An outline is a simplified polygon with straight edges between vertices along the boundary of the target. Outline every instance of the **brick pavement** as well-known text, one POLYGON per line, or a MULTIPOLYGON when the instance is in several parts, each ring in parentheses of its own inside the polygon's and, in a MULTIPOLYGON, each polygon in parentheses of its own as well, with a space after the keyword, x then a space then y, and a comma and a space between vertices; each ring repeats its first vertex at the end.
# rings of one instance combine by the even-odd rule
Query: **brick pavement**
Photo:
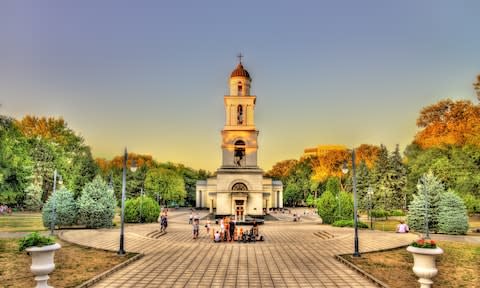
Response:
MULTIPOLYGON (((348 228, 337 228, 320 225, 313 219, 300 222, 272 221, 260 226, 260 234, 265 235, 266 241, 254 243, 213 243, 201 224, 200 239, 192 240, 191 225, 187 225, 189 213, 171 212, 169 226, 166 234, 157 239, 153 239, 146 236, 150 232, 159 228, 157 224, 127 225, 125 249, 131 252, 140 252, 146 254, 142 259, 120 270, 98 283, 93 287, 375 287, 372 283, 333 258, 335 254, 349 253, 353 251, 353 230, 348 228), (313 234, 319 231, 326 231, 335 237, 325 240, 313 234)), ((110 250, 118 251, 119 230, 72 230, 62 232, 62 238, 68 241, 88 246, 110 250)), ((361 230, 359 235, 361 252, 397 247, 408 244, 418 236, 411 234, 398 234, 366 230, 361 230)), ((212 225, 215 230, 219 225, 212 225)))

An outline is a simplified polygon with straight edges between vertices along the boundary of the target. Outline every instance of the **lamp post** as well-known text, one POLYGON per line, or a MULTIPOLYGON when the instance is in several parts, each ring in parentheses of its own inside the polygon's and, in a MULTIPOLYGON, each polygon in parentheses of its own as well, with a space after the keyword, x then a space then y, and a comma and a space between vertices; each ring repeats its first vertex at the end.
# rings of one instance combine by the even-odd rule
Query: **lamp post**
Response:
MULTIPOLYGON (((124 245, 124 216, 126 192, 126 177, 127 159, 128 157, 127 148, 125 148, 124 153, 123 165, 122 184, 122 189, 121 210, 121 220, 120 241, 118 254, 120 255, 124 255, 125 254, 124 245)), ((133 159, 131 165, 130 170, 133 172, 137 171, 136 170, 136 165, 133 159)))
POLYGON ((55 197, 56 191, 57 175, 59 179, 58 181, 60 185, 63 183, 61 175, 58 174, 57 169, 55 169, 54 172, 53 188, 52 197, 52 204, 51 221, 50 234, 53 235, 54 233, 56 218, 56 201, 55 197))
POLYGON ((429 208, 428 201, 428 189, 424 188, 424 202, 425 216, 424 221, 425 239, 430 239, 429 235, 428 214, 428 206, 429 208))
MULTIPOLYGON (((351 155, 352 159, 352 173, 353 183, 354 205, 354 251, 353 256, 356 257, 360 257, 359 249, 358 228, 358 222, 357 211, 358 207, 357 200, 356 177, 355 160, 355 150, 353 147, 351 155)), ((345 174, 349 172, 348 171, 347 162, 345 161, 342 168, 342 172, 345 174)))
POLYGON ((143 198, 144 192, 142 187, 141 189, 141 193, 140 198, 141 196, 140 202, 141 200, 140 207, 140 223, 143 223, 143 198))
POLYGON ((373 190, 371 186, 369 186, 367 192, 368 197, 369 201, 369 206, 368 212, 370 220, 370 229, 373 230, 373 222, 371 212, 372 208, 372 204, 373 190))

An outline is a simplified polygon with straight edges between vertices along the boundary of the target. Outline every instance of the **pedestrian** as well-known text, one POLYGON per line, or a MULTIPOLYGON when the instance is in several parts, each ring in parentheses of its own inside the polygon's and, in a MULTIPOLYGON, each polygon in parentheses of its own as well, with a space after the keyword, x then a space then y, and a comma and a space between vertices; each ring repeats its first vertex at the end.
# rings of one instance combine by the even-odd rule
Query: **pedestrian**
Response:
POLYGON ((162 214, 161 223, 161 232, 166 232, 166 229, 168 225, 168 221, 166 213, 163 216, 162 214))
POLYGON ((193 216, 193 211, 192 211, 189 217, 189 224, 192 224, 194 215, 193 216))
POLYGON ((407 224, 406 225, 402 219, 400 222, 401 223, 397 225, 396 230, 397 233, 407 233, 409 232, 409 228, 407 224))
POLYGON ((230 233, 230 241, 233 241, 234 239, 234 234, 236 226, 236 222, 235 219, 231 219, 230 222, 230 227, 229 225, 230 233))
POLYGON ((207 235, 211 234, 209 233, 210 231, 210 227, 211 223, 209 218, 208 217, 205 225, 205 226, 207 234, 207 235))
POLYGON ((192 226, 193 230, 193 239, 197 239, 199 234, 199 219, 194 219, 193 222, 192 226))

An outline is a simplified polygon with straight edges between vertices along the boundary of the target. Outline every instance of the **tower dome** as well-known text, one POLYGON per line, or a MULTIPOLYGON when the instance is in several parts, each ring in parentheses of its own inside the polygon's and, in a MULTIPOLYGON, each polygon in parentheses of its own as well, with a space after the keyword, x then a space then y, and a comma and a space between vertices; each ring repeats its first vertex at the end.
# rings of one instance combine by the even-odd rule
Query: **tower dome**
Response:
POLYGON ((241 62, 239 62, 239 63, 235 69, 236 70, 233 70, 230 76, 231 78, 234 77, 245 77, 249 79, 251 82, 251 78, 248 71, 244 68, 241 62))

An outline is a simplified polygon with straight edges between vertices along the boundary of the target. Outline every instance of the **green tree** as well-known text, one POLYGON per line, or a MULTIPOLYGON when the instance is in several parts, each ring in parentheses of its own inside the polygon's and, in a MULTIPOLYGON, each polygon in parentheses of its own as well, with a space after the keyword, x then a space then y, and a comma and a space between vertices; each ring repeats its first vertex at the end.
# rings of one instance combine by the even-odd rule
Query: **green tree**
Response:
POLYGON ((54 222, 56 226, 61 227, 70 226, 76 223, 77 219, 78 208, 73 193, 66 189, 67 188, 62 187, 56 191, 53 195, 51 195, 45 204, 42 211, 42 215, 43 223, 44 227, 51 227, 52 219, 52 210, 55 210, 54 222))
POLYGON ((409 211, 407 215, 407 220, 410 227, 414 230, 424 232, 425 218, 425 214, 427 214, 429 230, 436 231, 438 230, 438 215, 440 196, 445 190, 443 185, 431 171, 421 177, 417 185, 417 193, 413 195, 413 200, 409 206, 409 211), (428 210, 425 209, 425 204, 427 204, 428 210))
POLYGON ((112 221, 115 214, 116 200, 113 191, 105 181, 98 175, 94 180, 86 184, 81 193, 80 199, 78 197, 79 222, 87 226, 87 228, 107 228, 112 226, 112 221))
POLYGON ((438 214, 438 232, 448 234, 465 234, 468 230, 468 218, 466 209, 464 204, 461 198, 452 191, 450 190, 440 195, 438 214))
POLYGON ((29 149, 27 140, 21 133, 14 124, 13 119, 0 115, 0 203, 11 205, 22 205, 25 199, 27 188, 32 184, 33 162, 29 154, 29 149))
POLYGON ((321 196, 318 200, 317 203, 318 215, 321 217, 324 224, 332 224, 335 220, 337 206, 337 201, 333 193, 327 190, 321 196))
POLYGON ((338 197, 338 204, 336 208, 336 220, 346 220, 353 219, 353 216, 354 206, 352 194, 344 191, 341 191, 338 197))
POLYGON ((388 186, 390 191, 392 192, 390 200, 391 205, 390 207, 394 209, 402 209, 406 210, 407 200, 406 188, 407 182, 407 169, 404 163, 400 154, 399 145, 396 145, 396 148, 389 158, 390 166, 389 164, 390 169, 388 186))
POLYGON ((174 202, 178 204, 183 204, 183 202, 186 197, 185 183, 183 177, 176 172, 169 169, 161 168, 155 168, 149 170, 146 175, 145 183, 145 187, 149 196, 153 198, 156 197, 156 193, 158 192, 163 202, 167 204, 174 202))
POLYGON ((357 171, 356 169, 357 187, 356 185, 357 190, 357 194, 359 202, 359 208, 362 209, 367 210, 369 207, 370 202, 367 194, 369 188, 371 188, 370 173, 365 161, 362 160, 358 166, 357 171))
POLYGON ((375 196, 374 203, 376 203, 375 208, 378 209, 380 208, 386 210, 390 209, 390 200, 389 200, 392 196, 392 191, 389 184, 391 173, 389 155, 388 151, 385 145, 381 145, 380 148, 377 159, 374 163, 373 169, 371 175, 372 185, 375 192, 375 196))
POLYGON ((141 196, 132 199, 128 199, 125 203, 125 222, 130 223, 149 223, 156 222, 158 218, 160 212, 160 208, 157 202, 151 198, 147 196, 141 196))

